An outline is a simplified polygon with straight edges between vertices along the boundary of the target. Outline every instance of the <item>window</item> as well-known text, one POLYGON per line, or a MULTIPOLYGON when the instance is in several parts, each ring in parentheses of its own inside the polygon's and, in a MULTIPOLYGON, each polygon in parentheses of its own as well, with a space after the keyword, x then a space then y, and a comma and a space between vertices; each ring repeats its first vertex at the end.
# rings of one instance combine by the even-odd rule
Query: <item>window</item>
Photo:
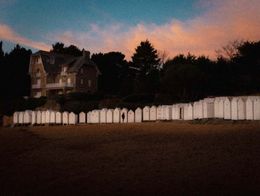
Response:
POLYGON ((71 84, 71 78, 68 78, 67 81, 68 84, 71 84))
POLYGON ((80 71, 83 75, 84 72, 84 69, 82 68, 81 67, 80 71))
POLYGON ((81 85, 85 82, 84 81, 82 78, 80 81, 81 85))
POLYGON ((67 67, 63 67, 63 72, 66 72, 67 71, 67 67))
POLYGON ((40 57, 37 57, 36 61, 38 64, 42 61, 40 61, 40 57))
POLYGON ((60 85, 62 83, 62 79, 60 77, 59 81, 60 85))
POLYGON ((91 87, 92 83, 92 81, 90 80, 88 80, 88 87, 91 87))

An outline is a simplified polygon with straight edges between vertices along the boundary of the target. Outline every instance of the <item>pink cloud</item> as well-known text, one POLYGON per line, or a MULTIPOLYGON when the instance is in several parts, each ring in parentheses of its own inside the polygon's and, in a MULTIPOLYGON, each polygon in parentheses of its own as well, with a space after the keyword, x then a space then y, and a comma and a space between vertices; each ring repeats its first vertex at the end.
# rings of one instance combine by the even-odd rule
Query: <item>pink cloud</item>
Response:
POLYGON ((42 42, 39 42, 31 40, 20 35, 15 32, 8 26, 4 24, 0 24, 0 40, 6 40, 11 42, 20 44, 33 48, 43 50, 49 50, 50 48, 50 46, 42 42))
POLYGON ((114 24, 109 26, 103 27, 96 25, 92 25, 91 29, 87 32, 81 32, 69 31, 55 35, 54 38, 67 44, 74 44, 82 48, 84 47, 91 50, 93 52, 121 51, 130 59, 136 47, 142 40, 149 39, 157 50, 166 51, 170 57, 181 53, 187 54, 189 52, 196 55, 205 55, 215 59, 216 55, 216 50, 227 44, 231 41, 238 40, 260 40, 260 1, 258 0, 213 0, 200 0, 196 6, 200 6, 206 10, 203 14, 195 18, 186 21, 172 20, 171 22, 160 25, 140 23, 133 27, 129 27, 123 24, 114 24))

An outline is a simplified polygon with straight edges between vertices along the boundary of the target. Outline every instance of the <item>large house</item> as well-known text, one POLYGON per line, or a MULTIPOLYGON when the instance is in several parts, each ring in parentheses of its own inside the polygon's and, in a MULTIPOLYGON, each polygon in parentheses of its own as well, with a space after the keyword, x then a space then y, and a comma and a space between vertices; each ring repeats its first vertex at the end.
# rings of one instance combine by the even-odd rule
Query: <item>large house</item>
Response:
POLYGON ((66 94, 72 92, 78 92, 93 93, 97 91, 98 85, 98 76, 101 74, 97 66, 94 62, 90 60, 90 53, 83 50, 83 54, 79 57, 75 57, 67 55, 54 53, 53 52, 39 51, 31 55, 29 68, 29 72, 31 79, 31 96, 36 97, 47 96, 61 94, 66 94))

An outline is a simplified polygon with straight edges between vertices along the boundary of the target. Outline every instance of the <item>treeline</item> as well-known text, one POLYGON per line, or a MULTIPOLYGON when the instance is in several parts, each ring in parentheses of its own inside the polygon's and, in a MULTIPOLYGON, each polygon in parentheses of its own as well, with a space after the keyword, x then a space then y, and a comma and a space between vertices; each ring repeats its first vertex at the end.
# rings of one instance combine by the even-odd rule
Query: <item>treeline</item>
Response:
MULTIPOLYGON (((235 42, 223 48, 216 60, 212 60, 204 56, 195 56, 191 54, 185 55, 178 55, 165 61, 165 56, 158 53, 158 52, 148 40, 141 42, 137 47, 130 61, 125 60, 125 55, 119 52, 115 52, 92 54, 91 58, 98 66, 102 74, 99 79, 99 93, 106 96, 123 98, 124 97, 128 100, 134 100, 138 102, 137 98, 143 97, 147 98, 149 102, 169 102, 192 101, 209 96, 256 94, 260 92, 260 42, 235 42)), ((17 45, 8 53, 4 53, 2 46, 2 42, 0 42, 0 64, 1 68, 0 85, 1 98, 15 98, 30 95, 30 79, 28 73, 29 63, 31 51, 17 45)), ((54 43, 51 52, 80 56, 83 52, 76 46, 72 45, 67 47, 62 43, 54 43)), ((139 100, 140 102, 146 100, 139 100)))

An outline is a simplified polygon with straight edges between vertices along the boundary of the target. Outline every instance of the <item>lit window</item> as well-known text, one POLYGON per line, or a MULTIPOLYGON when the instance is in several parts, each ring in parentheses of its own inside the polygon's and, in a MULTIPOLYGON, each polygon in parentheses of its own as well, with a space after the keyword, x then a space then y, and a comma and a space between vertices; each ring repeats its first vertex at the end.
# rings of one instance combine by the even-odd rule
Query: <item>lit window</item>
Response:
POLYGON ((92 81, 90 80, 88 80, 88 87, 91 87, 92 81))
POLYGON ((63 67, 63 72, 66 72, 67 71, 67 67, 63 67))
POLYGON ((68 78, 67 81, 68 84, 71 84, 71 78, 68 78))
POLYGON ((59 81, 60 85, 62 83, 62 79, 60 77, 59 81))

